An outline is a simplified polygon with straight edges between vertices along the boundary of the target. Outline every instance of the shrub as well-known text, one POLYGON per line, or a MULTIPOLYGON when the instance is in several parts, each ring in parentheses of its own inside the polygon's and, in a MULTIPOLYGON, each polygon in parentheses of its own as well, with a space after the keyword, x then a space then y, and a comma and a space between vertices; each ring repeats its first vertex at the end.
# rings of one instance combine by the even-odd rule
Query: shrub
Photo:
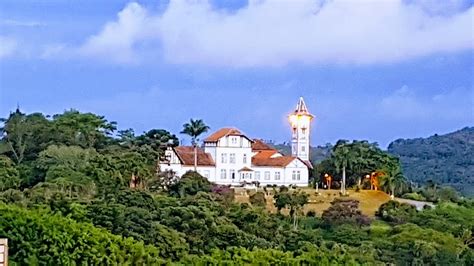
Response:
POLYGON ((212 183, 198 173, 193 171, 189 171, 183 175, 179 181, 171 185, 170 186, 169 191, 171 195, 183 197, 187 195, 196 195, 199 191, 206 192, 211 192, 212 187, 212 183))
POLYGON ((366 225, 370 224, 370 220, 367 216, 363 215, 359 209, 358 210, 359 201, 352 199, 348 199, 336 198, 332 203, 331 201, 331 206, 323 212, 322 217, 326 225, 330 226, 335 225, 345 224, 347 223, 351 224, 366 225))
POLYGON ((413 200, 421 201, 425 201, 426 199, 426 198, 422 196, 422 195, 415 192, 411 192, 413 193, 406 193, 402 195, 402 198, 413 200))
POLYGON ((250 203, 254 206, 264 207, 266 206, 266 202, 265 195, 263 192, 257 192, 253 194, 252 194, 249 199, 250 203))
POLYGON ((124 238, 112 234, 103 229, 95 228, 92 224, 75 222, 74 220, 45 212, 28 210, 10 205, 0 204, 0 235, 10 239, 10 259, 20 264, 36 264, 41 263, 47 265, 108 265, 112 264, 127 265, 139 265, 164 263, 159 257, 159 251, 155 247, 147 245, 129 238, 124 238))
POLYGON ((416 207, 412 206, 412 205, 395 201, 389 201, 389 202, 382 204, 379 208, 375 215, 386 221, 399 224, 404 223, 410 220, 416 213, 416 207))

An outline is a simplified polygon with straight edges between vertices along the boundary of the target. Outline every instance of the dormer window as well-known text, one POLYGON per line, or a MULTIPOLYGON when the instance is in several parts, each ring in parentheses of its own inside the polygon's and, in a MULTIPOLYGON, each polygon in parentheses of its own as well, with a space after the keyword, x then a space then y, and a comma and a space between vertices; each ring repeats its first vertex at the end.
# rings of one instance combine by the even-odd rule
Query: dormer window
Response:
POLYGON ((231 140, 232 145, 233 144, 237 144, 237 137, 232 137, 231 140))

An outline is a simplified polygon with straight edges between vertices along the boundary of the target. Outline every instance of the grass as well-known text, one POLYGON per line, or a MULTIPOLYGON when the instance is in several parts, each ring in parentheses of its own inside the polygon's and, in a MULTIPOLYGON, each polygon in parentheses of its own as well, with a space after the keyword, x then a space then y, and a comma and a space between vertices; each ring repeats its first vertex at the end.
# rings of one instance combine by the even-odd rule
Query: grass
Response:
MULTIPOLYGON (((348 190, 349 195, 347 198, 357 199, 360 202, 359 207, 364 214, 372 217, 378 209, 380 205, 390 200, 390 196, 381 191, 361 190, 358 193, 353 190, 348 190)), ((310 195, 309 202, 304 208, 304 212, 314 211, 320 216, 324 210, 328 208, 333 200, 340 197, 339 190, 320 190, 317 193, 315 189, 307 188, 302 188, 300 189, 310 195)), ((249 203, 249 196, 245 193, 246 189, 236 189, 235 198, 236 202, 245 203, 249 203)), ((267 209, 272 212, 276 212, 277 211, 273 203, 273 196, 271 195, 266 196, 267 205, 267 209)), ((268 189, 268 192, 272 193, 272 189, 268 189)))

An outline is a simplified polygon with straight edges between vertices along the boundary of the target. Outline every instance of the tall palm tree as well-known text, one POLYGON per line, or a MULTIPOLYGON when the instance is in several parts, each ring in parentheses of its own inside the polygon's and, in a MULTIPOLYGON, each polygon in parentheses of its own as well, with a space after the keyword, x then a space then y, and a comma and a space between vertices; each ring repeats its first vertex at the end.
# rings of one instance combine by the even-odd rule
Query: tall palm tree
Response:
POLYGON ((202 121, 204 120, 199 119, 193 120, 195 119, 190 119, 190 122, 183 125, 183 130, 179 133, 188 135, 191 137, 191 141, 194 148, 194 171, 198 170, 197 169, 197 144, 199 140, 198 137, 202 134, 206 132, 211 128, 202 121))
POLYGON ((335 157, 335 161, 336 171, 339 172, 342 170, 342 180, 341 191, 344 196, 346 193, 346 169, 352 165, 355 159, 354 158, 354 154, 352 150, 351 150, 347 141, 338 141, 338 142, 335 147, 334 150, 333 156, 335 157))

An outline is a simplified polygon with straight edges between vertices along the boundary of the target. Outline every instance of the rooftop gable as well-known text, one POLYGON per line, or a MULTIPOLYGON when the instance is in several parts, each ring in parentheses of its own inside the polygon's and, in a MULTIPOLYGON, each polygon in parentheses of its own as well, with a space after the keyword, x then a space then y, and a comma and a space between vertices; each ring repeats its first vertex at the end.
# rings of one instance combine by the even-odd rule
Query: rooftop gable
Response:
POLYGON ((216 142, 220 140, 222 138, 228 136, 240 136, 244 137, 248 139, 252 142, 252 140, 246 136, 239 130, 235 128, 222 128, 208 136, 204 141, 205 142, 216 142))
MULTIPOLYGON (((173 149, 183 165, 188 166, 193 166, 194 164, 194 147, 190 146, 177 146, 179 147, 174 147, 173 149)), ((215 163, 211 155, 200 148, 198 146, 197 151, 197 165, 200 166, 215 166, 215 163)))

